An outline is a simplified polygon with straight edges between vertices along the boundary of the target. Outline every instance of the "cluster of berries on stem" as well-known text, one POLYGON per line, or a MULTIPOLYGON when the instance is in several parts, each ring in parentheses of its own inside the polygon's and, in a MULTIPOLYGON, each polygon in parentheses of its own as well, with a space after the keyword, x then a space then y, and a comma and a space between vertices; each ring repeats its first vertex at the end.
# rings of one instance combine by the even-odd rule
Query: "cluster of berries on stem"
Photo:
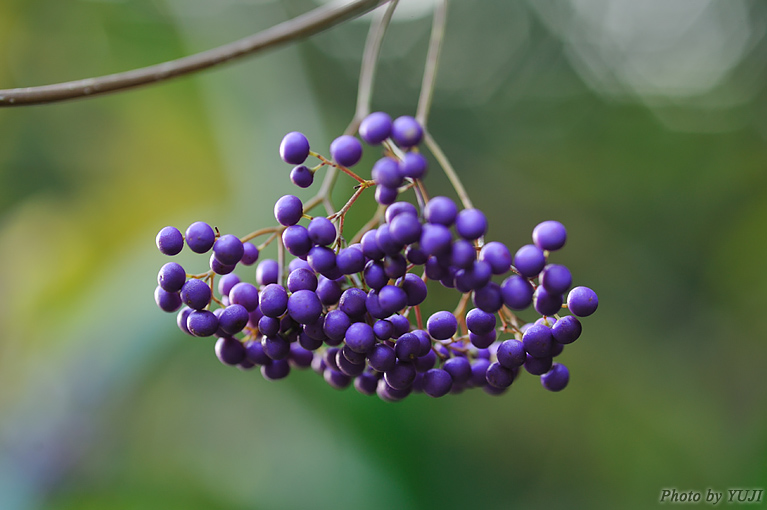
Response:
POLYGON ((211 252, 208 271, 191 275, 179 264, 171 261, 160 268, 155 303, 165 312, 177 312, 178 328, 194 337, 216 337, 215 352, 220 362, 247 370, 257 367, 268 381, 286 377, 293 368, 312 368, 336 389, 353 385, 359 392, 393 402, 419 391, 435 398, 477 387, 493 395, 505 393, 522 370, 539 377, 544 388, 560 392, 570 381, 567 366, 553 360, 581 335, 580 317, 590 316, 599 305, 595 291, 583 286, 572 287, 572 276, 567 266, 549 262, 550 254, 564 247, 568 233, 559 221, 543 221, 532 231, 532 243, 523 245, 513 254, 503 242, 484 240, 489 226, 485 213, 471 206, 461 208, 448 196, 429 197, 423 182, 430 163, 419 150, 425 131, 413 117, 403 116, 392 120, 388 113, 378 112, 366 116, 359 125, 359 136, 369 147, 382 147, 382 157, 373 164, 369 180, 352 170, 362 159, 363 145, 357 137, 343 134, 331 143, 328 158, 313 151, 302 132, 287 133, 278 149, 282 160, 293 166, 289 179, 300 188, 311 187, 317 171, 330 166, 356 180, 355 190, 343 207, 325 217, 308 215, 322 200, 307 206, 296 196, 284 195, 273 205, 277 224, 241 237, 223 234, 202 221, 191 224, 184 233, 169 225, 158 233, 155 244, 164 255, 177 255, 185 245, 196 254, 211 252), (380 210, 360 231, 347 239, 343 222, 359 197, 372 187, 380 210), (423 314, 431 284, 457 290, 460 295, 455 309, 423 314), (241 280, 234 269, 257 264, 254 284, 241 280), (258 259, 261 251, 276 240, 277 259, 258 259), (533 306, 537 320, 525 322, 516 313, 533 306), (320 161, 313 168, 305 164, 310 156, 320 161), (399 199, 411 191, 415 198, 412 202, 399 199))

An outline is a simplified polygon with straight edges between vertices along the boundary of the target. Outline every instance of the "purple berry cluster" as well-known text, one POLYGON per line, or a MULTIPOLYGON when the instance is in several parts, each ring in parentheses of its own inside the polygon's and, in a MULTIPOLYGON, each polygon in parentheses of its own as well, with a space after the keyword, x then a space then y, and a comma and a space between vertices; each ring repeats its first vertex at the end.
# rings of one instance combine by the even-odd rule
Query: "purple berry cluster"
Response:
POLYGON ((388 114, 376 111, 361 122, 358 134, 368 146, 382 146, 383 156, 373 164, 369 181, 349 170, 362 159, 363 145, 355 136, 343 135, 331 142, 328 159, 312 151, 306 137, 297 131, 286 134, 279 148, 280 158, 294 166, 289 177, 300 188, 310 187, 319 168, 334 166, 358 181, 355 192, 340 212, 311 218, 298 196, 279 197, 273 208, 277 224, 241 238, 221 234, 203 221, 191 224, 184 234, 174 227, 163 227, 155 240, 162 254, 177 255, 185 245, 196 254, 211 252, 208 272, 189 275, 179 263, 170 262, 161 267, 154 299, 163 311, 176 312, 179 329, 192 336, 217 338, 214 351, 221 362, 247 371, 257 366, 268 381, 285 378, 293 368, 312 368, 336 389, 353 385, 359 392, 393 402, 421 392, 434 398, 478 387, 493 395, 503 394, 523 370, 539 377, 546 390, 560 391, 569 383, 568 367, 553 360, 581 335, 581 318, 593 314, 599 304, 595 292, 585 286, 572 287, 572 275, 566 266, 549 262, 550 254, 564 247, 568 234, 558 221, 543 221, 532 231, 532 243, 521 247, 513 254, 504 243, 485 240, 489 224, 482 210, 460 207, 448 196, 426 197, 423 181, 428 163, 418 148, 424 133, 416 119, 406 116, 392 120, 388 114), (375 186, 375 199, 386 209, 382 218, 347 241, 343 221, 361 192, 375 186), (458 291, 458 304, 453 311, 438 310, 426 315, 428 294, 437 285, 458 291), (259 259, 259 252, 274 240, 282 245, 277 259, 259 259), (256 264, 255 283, 241 281, 234 269, 256 264), (526 323, 516 313, 533 307, 536 319, 526 323), (412 189, 418 205, 398 198, 412 189), (304 164, 311 155, 321 161, 313 169, 304 164), (260 246, 249 242, 261 236, 269 236, 260 246))

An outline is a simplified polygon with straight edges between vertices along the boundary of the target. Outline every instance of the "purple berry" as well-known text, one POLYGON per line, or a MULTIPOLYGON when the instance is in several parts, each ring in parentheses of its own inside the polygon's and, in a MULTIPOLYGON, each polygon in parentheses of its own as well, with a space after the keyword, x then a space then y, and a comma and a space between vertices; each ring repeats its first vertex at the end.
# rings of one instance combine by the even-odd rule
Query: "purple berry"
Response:
POLYGON ((247 266, 254 264, 259 258, 259 251, 257 247, 251 243, 247 242, 243 244, 244 253, 241 262, 241 263, 247 266))
POLYGON ((530 278, 534 277, 539 274, 545 265, 546 261, 545 255, 541 249, 533 245, 526 245, 519 248, 514 257, 513 264, 522 276, 530 278))
POLYGON ((448 197, 438 196, 433 198, 425 205, 424 213, 426 220, 430 223, 443 225, 449 227, 454 223, 458 214, 458 209, 454 201, 448 197))
POLYGON ((464 209, 457 214, 456 221, 456 230, 461 237, 468 240, 472 240, 477 239, 485 234, 487 230, 487 221, 485 215, 478 209, 464 209))
POLYGON ((334 140, 330 146, 330 152, 332 159, 340 165, 346 167, 350 167, 359 162, 362 156, 362 146, 358 139, 350 135, 342 135, 334 140))
POLYGON ((310 290, 299 290, 290 295, 287 304, 287 310, 289 314, 294 320, 300 324, 312 324, 318 320, 322 312, 322 304, 316 294, 316 293, 310 290))
POLYGON ((419 123, 412 116, 401 116, 394 120, 392 124, 391 135, 392 139, 402 148, 408 148, 413 147, 419 144, 423 136, 423 130, 419 123))
POLYGON ((296 292, 300 290, 304 290, 315 291, 317 288, 318 281, 315 273, 308 269, 304 268, 298 268, 290 272, 287 281, 287 287, 290 292, 296 292))
POLYGON ((225 275, 220 278, 218 284, 218 289, 219 293, 222 297, 227 296, 235 284, 240 283, 240 279, 238 275, 232 273, 232 274, 225 275))
POLYGON ((541 376, 541 383, 547 390, 555 392, 560 391, 566 387, 569 381, 569 371, 565 365, 558 363, 554 363, 549 371, 541 376))
POLYGON ((392 119, 387 113, 381 112, 375 112, 370 114, 361 121, 359 128, 359 133, 361 138, 370 145, 378 145, 390 136, 392 125, 392 119))
POLYGON ((309 154, 310 150, 310 146, 306 136, 299 132, 290 132, 283 137, 280 146, 279 151, 281 159, 287 163, 295 165, 300 165, 305 161, 309 154))
POLYGON ((452 337, 457 332, 457 319, 453 314, 447 311, 438 311, 430 316, 427 322, 427 328, 430 335, 437 340, 446 340, 452 337))
POLYGON ((402 177, 408 177, 414 179, 422 179, 426 174, 428 166, 428 161, 422 154, 415 152, 410 152, 405 154, 399 165, 399 172, 402 177))
POLYGON ((287 360, 282 360, 274 360, 270 363, 261 366, 260 370, 262 375, 266 380, 273 381, 285 378, 290 374, 290 365, 287 360))
POLYGON ((222 310, 219 316, 219 326, 226 334, 233 335, 243 330, 249 319, 249 313, 242 305, 232 304, 222 310))
POLYGON ((426 299, 428 291, 427 285, 422 279, 422 278, 412 273, 408 273, 404 275, 404 282, 402 278, 397 280, 396 284, 402 288, 407 297, 407 306, 415 306, 421 304, 426 299))
POLYGON ((476 334, 483 335, 488 333, 496 327, 496 317, 493 313, 488 313, 480 309, 475 308, 466 313, 466 323, 468 330, 476 334))
POLYGON ((533 298, 534 307, 537 312, 545 316, 555 315, 561 309, 562 301, 562 296, 558 294, 550 294, 543 286, 539 286, 535 291, 533 298))
POLYGON ((186 273, 182 266, 175 262, 169 262, 162 266, 158 274, 158 284, 167 292, 179 292, 186 281, 186 273))
POLYGON ((438 398, 443 396, 450 392, 453 382, 451 375, 446 370, 440 369, 430 369, 424 374, 423 387, 423 392, 431 397, 438 398))
POLYGON ((534 228, 532 236, 534 244, 542 250, 554 251, 563 247, 566 241, 567 235, 565 227, 560 222, 551 220, 545 221, 539 224, 534 228))
POLYGON ((226 234, 217 239, 213 246, 213 252, 215 257, 221 264, 228 265, 235 265, 241 260, 244 254, 244 247, 241 241, 235 236, 230 234, 226 234))
POLYGON ((362 322, 358 322, 350 325, 346 332, 344 340, 346 344, 352 351, 360 353, 367 353, 372 349, 376 342, 375 336, 372 327, 366 323, 362 322))
POLYGON ((557 321, 552 328, 552 334, 555 340, 560 344, 568 344, 573 342, 578 339, 582 331, 582 325, 575 316, 565 316, 557 321))
POLYGON ((450 374, 454 382, 458 384, 465 384, 471 376, 471 365, 467 358, 463 357, 454 357, 454 358, 447 359, 443 365, 443 369, 450 374))
POLYGON ((170 226, 166 226, 159 231, 156 237, 156 245, 160 252, 166 255, 172 256, 180 253, 183 248, 184 242, 183 236, 177 228, 170 226))
POLYGON ((509 370, 523 365, 527 358, 523 343, 515 339, 511 339, 503 342, 499 346, 496 354, 498 362, 509 370))
POLYGON ((161 287, 157 286, 154 293, 155 301, 159 308, 164 311, 170 313, 175 312, 181 308, 182 304, 182 296, 180 296, 178 292, 168 292, 161 287))
POLYGON ((416 370, 412 363, 398 361, 392 368, 384 373, 384 379, 388 385, 395 389, 403 390, 411 386, 416 376, 416 370))
POLYGON ((342 290, 340 284, 323 276, 318 279, 318 284, 316 292, 324 306, 329 306, 337 304, 342 294, 342 290))
POLYGON ((402 183, 402 176, 401 176, 398 162, 392 158, 388 157, 383 157, 377 161, 373 166, 371 173, 373 179, 377 184, 391 188, 398 188, 402 183))
POLYGON ((567 267, 557 264, 546 265, 540 275, 539 280, 542 286, 551 294, 563 294, 571 286, 572 282, 571 274, 567 267))
POLYGON ((488 367, 486 373, 486 381, 490 386, 501 389, 509 387, 512 383, 515 375, 513 371, 505 367, 496 361, 488 367))
POLYGON ((529 281, 524 277, 517 275, 512 275, 504 280, 501 286, 501 294, 505 305, 513 310, 523 310, 529 306, 532 302, 534 290, 529 281))
POLYGON ((326 218, 319 216, 321 217, 316 217, 311 220, 308 227, 308 234, 312 242, 317 245, 323 246, 327 246, 334 242, 337 234, 336 229, 332 222, 326 218))
POLYGON ((512 261, 511 255, 507 247, 502 243, 494 241, 484 245, 481 250, 478 258, 480 261, 484 261, 490 264, 493 274, 500 275, 509 271, 512 261))
POLYGON ((289 253, 297 257, 305 257, 309 252, 313 245, 312 241, 306 228, 300 225, 291 225, 284 230, 281 237, 283 244, 289 253))
POLYGON ((569 293, 567 299, 568 308, 573 314, 579 317, 585 317, 594 313, 598 306, 598 298, 596 294, 591 288, 580 286, 572 289, 569 293))
POLYGON ((359 243, 340 250, 336 257, 336 264, 339 270, 344 274, 349 275, 363 271, 365 267, 365 256, 359 243))
POLYGON ((218 319, 214 313, 207 310, 195 310, 188 314, 187 323, 187 328, 192 335, 200 337, 205 337, 213 335, 218 330, 219 324, 218 319))
POLYGON ((551 353, 551 347, 554 339, 550 328, 535 323, 524 332, 522 341, 525 351, 534 357, 541 358, 550 357, 551 353))
POLYGON ((242 343, 238 340, 230 337, 223 337, 218 339, 215 345, 215 353, 219 360, 224 364, 232 366, 236 365, 246 359, 246 350, 242 343))
POLYGON ((303 165, 300 165, 293 168, 290 173, 290 178, 293 184, 301 188, 307 188, 311 186, 313 182, 314 176, 311 170, 307 167, 303 165))
POLYGON ((279 282, 278 281, 279 265, 277 261, 273 259, 263 259, 258 265, 256 269, 256 282, 261 286, 279 282))
POLYGON ((277 200, 274 207, 274 213, 275 217, 280 224, 286 226, 296 225, 303 215, 303 205, 300 199, 292 195, 286 195, 277 200))
POLYGON ((247 282, 240 282, 233 286, 228 295, 231 304, 240 304, 249 312, 255 311, 259 304, 259 293, 257 288, 253 285, 247 282))
POLYGON ((197 279, 191 279, 182 285, 181 294, 181 298, 184 303, 191 308, 197 310, 201 310, 210 304, 211 297, 211 291, 209 286, 201 280, 197 279))
POLYGON ((188 227, 185 235, 186 243, 193 252, 198 253, 205 253, 211 249, 215 241, 215 233, 212 227, 206 223, 202 222, 195 222, 188 227))
POLYGON ((284 287, 278 284, 270 284, 265 286, 263 290, 259 294, 259 307, 261 311, 265 316, 274 317, 280 317, 287 310, 288 298, 287 292, 284 287))
POLYGON ((396 200, 398 195, 398 189, 381 185, 377 185, 375 192, 375 198, 376 202, 382 205, 389 205, 393 204, 396 200))

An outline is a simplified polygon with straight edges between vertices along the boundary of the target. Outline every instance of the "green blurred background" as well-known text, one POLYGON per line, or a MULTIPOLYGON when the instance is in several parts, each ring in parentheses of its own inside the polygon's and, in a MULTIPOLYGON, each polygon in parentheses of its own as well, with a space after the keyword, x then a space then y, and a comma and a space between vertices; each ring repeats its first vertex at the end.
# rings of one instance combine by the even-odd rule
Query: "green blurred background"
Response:
MULTIPOLYGON (((584 336, 562 355, 572 375, 567 391, 553 395, 526 373, 502 398, 475 391, 434 401, 420 394, 396 404, 328 387, 313 371, 296 372, 280 383, 224 366, 214 357, 212 341, 188 338, 152 301, 156 271, 166 260, 153 245, 159 228, 204 220, 238 236, 271 224, 274 199, 295 190, 276 151, 284 132, 302 130, 321 153, 349 122, 368 17, 255 59, 141 90, 75 102, 0 110, 0 510, 20 509, 595 508, 655 507, 663 487, 700 491, 763 487, 767 481, 767 322, 760 316, 767 279, 767 4, 754 0, 566 0, 550 1, 452 1, 430 127, 491 222, 489 237, 520 247, 540 220, 560 219, 571 237, 556 260, 571 267, 576 284, 592 286, 600 296, 599 312, 584 320, 584 336)), ((4 0, 0 22, 0 89, 36 85, 116 72, 168 60, 232 41, 314 7, 305 0, 147 0, 105 1, 4 0)), ((430 23, 429 2, 403 0, 383 49, 373 106, 395 115, 414 114, 430 23)), ((426 182, 431 194, 452 193, 436 166, 426 182)), ((348 221, 361 225, 374 208, 369 197, 348 221)), ((181 263, 204 270, 207 258, 184 255, 181 263)), ((336 203, 349 196, 352 181, 340 179, 336 203)), ((453 294, 435 292, 434 303, 451 307, 453 294)), ((252 282, 252 269, 239 273, 252 282)))

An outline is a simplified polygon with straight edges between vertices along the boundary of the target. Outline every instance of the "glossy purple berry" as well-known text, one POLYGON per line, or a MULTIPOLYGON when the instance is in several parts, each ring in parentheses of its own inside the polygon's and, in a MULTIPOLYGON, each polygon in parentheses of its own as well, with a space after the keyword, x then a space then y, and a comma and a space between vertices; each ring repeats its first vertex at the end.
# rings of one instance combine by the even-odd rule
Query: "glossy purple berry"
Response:
POLYGON ((533 295, 533 302, 535 310, 542 315, 547 316, 553 315, 559 312, 563 301, 561 294, 551 294, 542 286, 538 286, 533 295))
POLYGON ((211 294, 210 287, 204 281, 197 279, 191 279, 182 285, 181 294, 181 299, 186 305, 195 310, 201 310, 209 304, 211 299, 211 294))
POLYGON ((594 313, 598 306, 598 298, 596 294, 591 288, 580 286, 572 289, 569 293, 567 299, 568 309, 575 315, 581 317, 585 317, 594 313))
POLYGON ((541 383, 547 390, 555 392, 560 391, 566 387, 569 381, 569 371, 565 365, 558 363, 554 363, 549 371, 541 376, 541 383))
POLYGON ((182 266, 175 262, 169 262, 162 266, 158 274, 158 283, 162 289, 168 292, 179 292, 186 281, 186 273, 182 266))
POLYGON ((346 332, 344 340, 346 344, 352 351, 360 353, 367 353, 372 349, 376 342, 375 336, 372 327, 366 323, 362 322, 358 322, 350 325, 346 332))
POLYGON ((423 392, 431 397, 438 398, 443 396, 450 392, 453 382, 451 375, 446 370, 433 368, 429 370, 424 374, 423 387, 423 392))
POLYGON ((330 245, 335 241, 337 233, 336 229, 332 222, 326 218, 320 216, 312 219, 307 228, 309 237, 315 245, 326 246, 330 245))
POLYGON ((399 165, 399 172, 402 177, 408 177, 414 179, 422 179, 426 174, 428 166, 428 161, 422 154, 415 152, 410 152, 405 154, 399 165))
POLYGON ((382 205, 389 205, 393 204, 396 200, 398 195, 398 188, 389 187, 382 185, 377 185, 375 192, 375 198, 376 202, 382 205))
POLYGON ((241 261, 243 265, 249 266, 253 264, 258 260, 259 256, 259 251, 257 247, 253 244, 249 242, 245 242, 243 245, 244 252, 241 261))
POLYGON ((539 324, 535 324, 524 331, 522 342, 527 353, 534 357, 539 358, 549 357, 551 354, 551 347, 554 339, 550 328, 539 324))
POLYGON ((303 205, 300 199, 292 195, 286 195, 277 200, 274 207, 274 213, 275 217, 280 224, 286 226, 296 225, 303 215, 303 205))
POLYGON ((187 328, 192 335, 202 337, 212 336, 218 329, 219 325, 218 318, 214 313, 207 310, 194 310, 187 316, 187 328))
POLYGON ((505 279, 501 285, 501 295, 506 306, 513 310, 523 310, 528 307, 532 302, 534 290, 532 284, 524 277, 517 275, 512 275, 505 279))
POLYGON ((495 329, 497 323, 495 314, 489 313, 477 308, 473 308, 466 315, 466 324, 469 331, 481 335, 486 334, 495 329))
POLYGON ((256 282, 261 286, 279 282, 278 281, 279 265, 277 261, 273 259, 265 259, 258 263, 256 270, 256 282))
POLYGON ((503 342, 499 345, 496 354, 498 362, 506 368, 511 369, 522 366, 527 359, 526 353, 523 342, 521 342, 515 339, 511 339, 503 342))
POLYGON ((532 245, 523 245, 516 253, 513 260, 514 267, 519 271, 521 275, 530 278, 537 276, 544 267, 546 262, 546 258, 542 250, 536 246, 532 245))
POLYGON ((297 257, 305 257, 312 248, 313 244, 307 229, 301 225, 291 225, 284 230, 281 237, 283 244, 289 253, 297 257))
POLYGON ((224 364, 232 366, 236 365, 245 360, 246 354, 246 350, 242 343, 238 340, 230 337, 222 337, 217 340, 215 347, 215 353, 219 360, 224 364))
POLYGON ((557 342, 561 344, 568 344, 573 342, 578 339, 582 331, 582 325, 575 316, 565 316, 557 321, 552 328, 552 335, 557 342))
POLYGON ((287 310, 289 314, 294 320, 300 324, 312 324, 318 320, 322 312, 322 304, 316 294, 316 293, 310 290, 298 290, 290 295, 287 304, 287 310))
POLYGON ((539 281, 547 291, 549 294, 563 294, 572 285, 572 279, 570 271, 566 266, 557 264, 550 264, 545 266, 539 277, 539 281))
POLYGON ((281 159, 287 163, 295 165, 300 165, 305 161, 309 154, 310 150, 310 146, 306 136, 299 132, 290 132, 283 137, 280 146, 279 151, 281 159))
POLYGON ((391 188, 398 188, 402 183, 402 177, 400 173, 399 164, 395 159, 388 157, 383 157, 377 161, 373 166, 371 173, 372 178, 377 184, 391 188))
POLYGON ((274 317, 280 317, 287 310, 288 298, 287 292, 284 287, 278 284, 268 284, 259 294, 259 307, 261 311, 265 316, 274 317))
POLYGON ((451 312, 445 311, 438 311, 430 316, 427 322, 427 328, 430 335, 437 340, 446 340, 452 337, 457 332, 457 319, 451 312))
POLYGON ((484 235, 487 231, 487 221, 485 215, 478 209, 464 209, 457 214, 456 221, 456 230, 461 237, 468 240, 474 240, 484 235))
POLYGON ((356 244, 345 248, 341 249, 336 256, 336 264, 338 268, 342 273, 347 275, 357 273, 363 271, 365 267, 365 256, 360 245, 356 244))
POLYGON ((392 124, 391 135, 392 139, 402 148, 408 148, 413 147, 419 144, 423 136, 423 129, 416 119, 410 116, 402 116, 395 119, 392 124))
POLYGON ((175 312, 181 308, 182 304, 182 298, 178 292, 168 292, 161 287, 157 286, 154 293, 155 301, 159 308, 164 311, 170 313, 175 312))
POLYGON ((184 242, 183 236, 177 228, 170 226, 166 226, 159 231, 156 237, 156 245, 160 252, 166 255, 172 256, 180 253, 183 248, 184 242))
POLYGON ((563 247, 567 238, 566 228, 558 221, 549 220, 539 224, 534 228, 532 236, 534 244, 541 249, 551 251, 557 250, 563 247))
POLYGON ((255 311, 259 303, 259 293, 257 288, 253 284, 246 282, 240 282, 233 286, 229 293, 229 299, 231 304, 239 304, 245 307, 248 312, 252 312, 255 311))
POLYGON ((359 128, 359 133, 361 138, 370 145, 378 145, 390 136, 392 125, 392 119, 387 113, 381 112, 375 112, 370 114, 361 121, 359 128))
POLYGON ((218 238, 213 245, 213 252, 215 257, 221 264, 228 265, 234 265, 241 261, 244 251, 244 247, 241 241, 235 235, 227 234, 218 238))
POLYGON ((304 165, 298 165, 293 168, 290 173, 290 178, 293 184, 301 188, 307 188, 311 186, 314 179, 314 175, 310 169, 304 165))
POLYGON ((196 253, 205 253, 211 249, 215 241, 215 233, 212 227, 206 223, 202 222, 194 222, 187 228, 185 236, 186 242, 190 249, 196 253))
POLYGON ((343 135, 333 140, 330 146, 330 153, 333 160, 340 165, 346 167, 350 167, 359 162, 362 156, 362 146, 358 139, 350 135, 343 135))
POLYGON ((219 316, 219 326, 226 334, 233 335, 243 330, 249 319, 249 313, 242 305, 232 304, 223 309, 219 316))
POLYGON ((493 241, 484 245, 480 251, 478 258, 481 261, 489 262, 493 274, 497 275, 501 275, 509 271, 512 263, 512 258, 508 248, 502 242, 493 241))

